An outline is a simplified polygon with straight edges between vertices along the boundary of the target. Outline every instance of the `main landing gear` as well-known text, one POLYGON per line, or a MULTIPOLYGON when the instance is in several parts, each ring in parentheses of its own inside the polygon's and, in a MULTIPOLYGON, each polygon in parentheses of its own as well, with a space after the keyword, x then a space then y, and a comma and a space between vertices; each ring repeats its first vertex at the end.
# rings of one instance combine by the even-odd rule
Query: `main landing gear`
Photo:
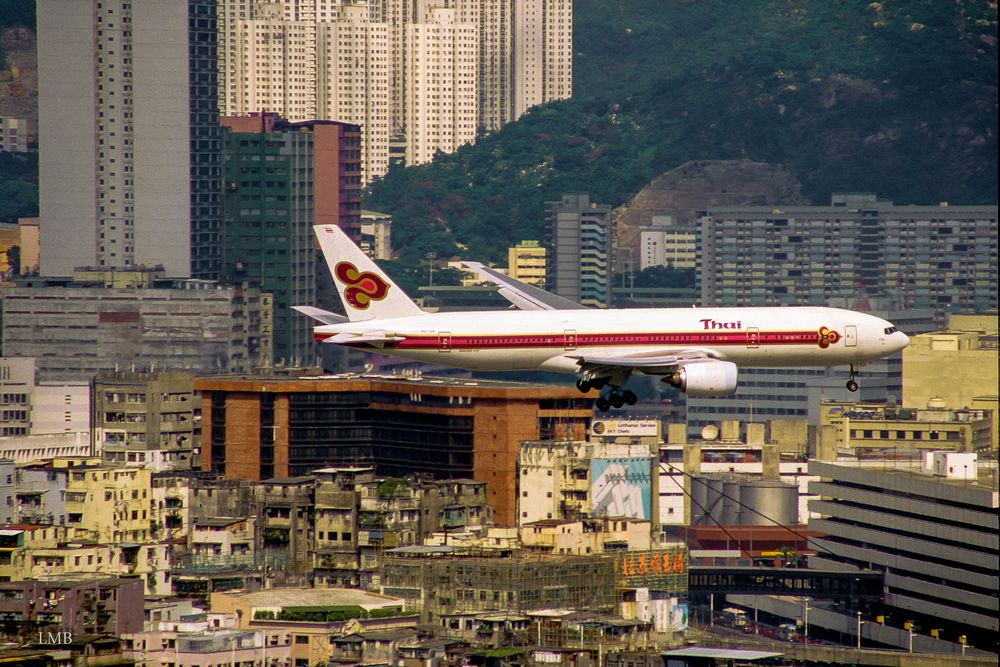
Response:
MULTIPOLYGON (((605 412, 613 408, 617 409, 627 405, 634 405, 637 401, 637 395, 630 390, 624 390, 623 392, 619 386, 612 386, 612 390, 596 399, 595 404, 599 411, 605 412)), ((608 378, 595 378, 589 379, 583 378, 579 378, 576 383, 577 388, 582 392, 586 393, 592 389, 602 389, 609 384, 608 378)))
POLYGON ((859 386, 855 379, 858 373, 854 365, 850 365, 850 379, 847 381, 846 386, 847 389, 852 392, 858 392, 859 386))
POLYGON ((618 409, 626 405, 634 405, 637 401, 637 397, 635 393, 630 390, 620 391, 617 387, 606 395, 599 397, 595 402, 597 409, 602 412, 605 412, 612 408, 618 409))

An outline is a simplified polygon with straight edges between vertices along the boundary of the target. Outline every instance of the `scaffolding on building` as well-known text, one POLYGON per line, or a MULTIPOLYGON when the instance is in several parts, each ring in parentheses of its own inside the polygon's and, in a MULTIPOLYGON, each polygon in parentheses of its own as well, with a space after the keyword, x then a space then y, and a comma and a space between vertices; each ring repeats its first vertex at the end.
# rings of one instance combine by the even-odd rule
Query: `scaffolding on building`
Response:
POLYGON ((644 552, 606 553, 583 555, 520 554, 503 558, 483 549, 456 549, 428 547, 394 550, 386 554, 381 571, 381 593, 404 598, 407 611, 420 612, 425 619, 432 620, 441 615, 494 610, 524 612, 545 609, 566 609, 616 612, 625 591, 641 588, 679 594, 686 592, 687 556, 685 547, 676 546, 644 552))

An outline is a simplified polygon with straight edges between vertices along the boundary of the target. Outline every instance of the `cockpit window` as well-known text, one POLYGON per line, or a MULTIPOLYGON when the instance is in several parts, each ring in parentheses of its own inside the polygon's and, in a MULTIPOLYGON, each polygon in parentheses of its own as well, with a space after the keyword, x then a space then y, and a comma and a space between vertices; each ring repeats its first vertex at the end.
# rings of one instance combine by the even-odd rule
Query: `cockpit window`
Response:
POLYGON ((884 329, 884 334, 889 335, 894 333, 898 331, 898 330, 895 326, 891 326, 884 329))

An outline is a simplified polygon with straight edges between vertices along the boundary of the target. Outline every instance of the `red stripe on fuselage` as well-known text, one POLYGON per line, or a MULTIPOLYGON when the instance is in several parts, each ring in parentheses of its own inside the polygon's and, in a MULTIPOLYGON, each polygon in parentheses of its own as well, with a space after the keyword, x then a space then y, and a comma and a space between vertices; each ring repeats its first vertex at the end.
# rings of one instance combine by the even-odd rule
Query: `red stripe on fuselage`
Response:
MULTIPOLYGON (((714 345, 755 347, 769 345, 817 345, 821 338, 816 330, 793 332, 753 332, 754 338, 751 342, 747 332, 642 333, 578 333, 569 335, 559 334, 511 334, 471 335, 446 333, 440 334, 403 334, 405 340, 385 343, 385 347, 403 350, 438 349, 442 347, 442 339, 447 339, 447 349, 453 350, 470 349, 539 348, 573 348, 603 346, 699 346, 714 345)), ((359 341, 358 343, 344 342, 348 346, 369 346, 373 343, 359 341)), ((315 340, 321 342, 333 334, 315 334, 315 340)))

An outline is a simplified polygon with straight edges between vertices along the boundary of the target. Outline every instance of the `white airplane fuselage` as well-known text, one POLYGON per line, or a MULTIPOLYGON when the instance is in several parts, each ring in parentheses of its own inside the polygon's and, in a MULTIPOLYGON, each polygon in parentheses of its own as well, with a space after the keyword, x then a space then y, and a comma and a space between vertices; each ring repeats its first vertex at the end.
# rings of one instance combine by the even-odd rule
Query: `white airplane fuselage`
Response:
POLYGON ((318 342, 337 336, 336 343, 403 358, 471 370, 542 370, 569 373, 578 372, 580 354, 611 356, 700 351, 708 357, 747 367, 766 367, 860 365, 903 349, 909 338, 884 319, 853 311, 822 307, 768 307, 762 308, 613 309, 453 312, 317 326, 314 331, 318 342), (355 339, 337 334, 356 334, 355 339))

